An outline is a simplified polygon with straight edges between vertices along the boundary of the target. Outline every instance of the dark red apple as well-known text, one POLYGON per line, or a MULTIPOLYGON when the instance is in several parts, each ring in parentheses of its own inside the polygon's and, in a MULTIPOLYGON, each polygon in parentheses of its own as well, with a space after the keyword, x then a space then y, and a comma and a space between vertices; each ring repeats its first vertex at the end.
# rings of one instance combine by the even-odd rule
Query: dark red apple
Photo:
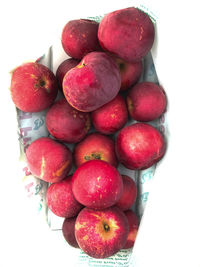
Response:
POLYGON ((30 144, 26 151, 26 157, 28 166, 32 174, 44 181, 52 183, 60 181, 66 177, 72 166, 72 154, 68 147, 50 138, 46 137, 41 137, 30 144))
POLYGON ((56 76, 59 84, 59 86, 62 91, 62 85, 63 79, 65 75, 68 71, 74 67, 79 64, 79 60, 77 60, 73 58, 71 58, 64 60, 58 67, 56 72, 56 76))
POLYGON ((48 188, 46 195, 47 204, 50 210, 56 215, 61 217, 68 218, 76 216, 83 207, 75 198, 72 191, 72 175, 70 175, 63 180, 59 182, 51 184, 48 188))
POLYGON ((98 109, 92 112, 92 121, 95 128, 98 132, 105 134, 113 134, 124 126, 128 120, 128 113, 126 105, 124 98, 120 95, 118 94, 115 98, 108 103, 104 105, 98 109))
POLYGON ((166 108, 166 96, 164 91, 161 87, 156 84, 152 82, 142 82, 132 87, 127 97, 127 103, 130 116, 135 120, 145 122, 151 121, 156 119, 160 117, 164 112, 166 108))
POLYGON ((62 232, 64 237, 68 244, 72 246, 72 247, 79 248, 79 246, 76 240, 75 235, 75 227, 76 217, 71 217, 73 218, 65 218, 65 219, 62 226, 62 232))
POLYGON ((116 151, 119 161, 126 167, 130 169, 139 170, 145 169, 151 166, 159 161, 163 156, 165 152, 166 146, 164 138, 162 134, 154 127, 148 124, 142 123, 136 123, 122 129, 119 133, 116 140, 116 151))
POLYGON ((48 129, 48 130, 52 136, 61 141, 68 143, 76 143, 80 141, 85 137, 89 130, 91 125, 90 117, 89 113, 79 111, 75 109, 70 105, 68 103, 65 98, 63 98, 54 103, 48 111, 46 117, 46 125, 48 129))
POLYGON ((125 246, 122 248, 127 249, 133 247, 135 242, 139 226, 139 221, 137 216, 132 210, 128 210, 123 213, 126 215, 126 216, 128 220, 129 226, 129 232, 127 240, 125 246))
POLYGON ((118 162, 115 151, 115 145, 114 141, 110 138, 104 135, 97 133, 92 133, 87 136, 79 143, 75 146, 74 153, 74 158, 76 166, 78 167, 87 161, 96 159, 103 160, 109 163, 115 167, 117 167, 118 163, 118 162))
POLYGON ((133 179, 126 175, 120 175, 122 176, 123 184, 123 193, 120 199, 119 200, 116 204, 116 206, 120 208, 120 209, 124 211, 130 209, 135 202, 136 201, 137 193, 137 186, 133 179))
POLYGON ((17 108, 25 112, 38 112, 43 110, 49 107, 54 101, 57 95, 58 91, 58 87, 56 78, 52 71, 44 65, 37 63, 29 62, 31 63, 26 63, 16 68, 12 73, 10 91, 11 89, 11 96, 13 101, 17 108))
POLYGON ((137 83, 142 73, 143 67, 142 61, 141 60, 136 62, 131 63, 124 60, 116 57, 115 60, 118 65, 120 69, 121 79, 121 86, 120 90, 123 91, 129 89, 129 88, 137 83))
POLYGON ((102 106, 110 101, 115 98, 118 93, 120 89, 121 81, 119 68, 115 62, 112 57, 102 52, 91 52, 85 56, 79 64, 66 73, 63 80, 63 91, 66 98, 70 105, 79 110, 85 112, 90 112, 102 106))
POLYGON ((67 23, 64 28, 62 32, 62 36, 61 39, 63 48, 68 55, 74 58, 79 59, 80 59, 90 52, 95 51, 100 51, 101 49, 100 45, 99 44, 97 34, 99 25, 100 24, 96 22, 91 20, 85 19, 80 19, 76 20, 72 20, 67 23))
POLYGON ((100 44, 102 48, 129 62, 133 62, 141 60, 150 50, 153 44, 155 31, 154 30, 154 26, 149 16, 145 13, 137 8, 132 7, 128 8, 122 9, 106 14, 103 18, 100 23, 98 31, 98 37, 100 44))
POLYGON ((97 209, 103 209, 111 206, 115 204, 120 198, 122 194, 123 190, 123 184, 121 176, 117 170, 117 169, 108 163, 102 160, 90 160, 81 165, 75 172, 72 179, 72 187, 73 193, 78 202, 90 208, 97 209))
POLYGON ((82 209, 77 217, 75 225, 75 236, 78 243, 80 247, 85 253, 94 258, 106 258, 113 255, 123 248, 126 242, 129 230, 129 227, 127 219, 125 215, 119 208, 115 207, 111 207, 103 210, 94 210, 87 208, 82 209))

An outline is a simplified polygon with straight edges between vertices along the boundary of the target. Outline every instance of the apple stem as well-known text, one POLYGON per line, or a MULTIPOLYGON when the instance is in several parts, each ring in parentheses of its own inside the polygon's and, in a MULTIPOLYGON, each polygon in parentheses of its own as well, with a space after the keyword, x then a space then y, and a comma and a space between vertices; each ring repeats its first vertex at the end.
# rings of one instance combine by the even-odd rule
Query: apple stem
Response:
POLYGON ((39 84, 40 84, 41 87, 45 86, 45 81, 44 80, 40 80, 39 84))
POLYGON ((108 224, 104 224, 104 228, 107 233, 110 229, 109 225, 108 224))
POLYGON ((93 159, 101 159, 101 156, 98 154, 92 153, 91 155, 93 159))
POLYGON ((125 64, 121 63, 119 65, 120 70, 123 70, 124 69, 124 65, 125 64))

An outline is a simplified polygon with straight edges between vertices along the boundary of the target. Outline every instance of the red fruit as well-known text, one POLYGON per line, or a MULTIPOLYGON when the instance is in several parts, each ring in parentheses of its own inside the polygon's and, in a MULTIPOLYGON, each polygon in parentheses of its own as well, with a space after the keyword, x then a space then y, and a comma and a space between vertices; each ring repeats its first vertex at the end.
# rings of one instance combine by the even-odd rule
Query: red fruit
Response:
POLYGON ((124 211, 130 209, 136 200, 137 194, 137 186, 135 182, 130 177, 125 175, 120 175, 122 176, 123 184, 123 193, 121 197, 117 203, 116 202, 116 206, 120 208, 120 209, 124 211))
POLYGON ((62 85, 63 79, 65 75, 68 71, 74 67, 79 64, 79 60, 73 59, 74 58, 70 58, 65 60, 58 66, 58 68, 56 72, 56 76, 60 87, 62 90, 62 85))
POLYGON ((72 175, 67 177, 63 180, 59 182, 50 185, 48 188, 46 195, 47 204, 50 210, 56 215, 61 217, 68 218, 76 216, 83 206, 75 199, 72 190, 72 175))
POLYGON ((138 218, 136 214, 131 210, 128 210, 123 213, 126 215, 126 216, 128 220, 129 228, 129 232, 127 240, 125 246, 122 248, 127 249, 133 247, 133 246, 135 242, 138 230, 139 224, 138 218))
POLYGON ((41 64, 30 62, 32 63, 27 63, 20 66, 15 69, 12 74, 11 83, 11 96, 13 101, 17 108, 25 112, 38 112, 43 110, 49 107, 54 101, 57 95, 58 89, 56 78, 52 71, 45 66, 41 64))
POLYGON ((65 219, 62 226, 62 232, 64 237, 68 244, 72 246, 72 247, 79 248, 79 246, 76 240, 75 235, 75 225, 76 217, 72 217, 74 218, 65 218, 65 219))
POLYGON ((118 94, 115 98, 108 103, 96 110, 92 112, 92 120, 93 124, 97 131, 102 133, 105 134, 112 134, 123 127, 126 123, 128 119, 128 113, 127 109, 126 104, 122 96, 118 94))
POLYGON ((74 58, 80 59, 90 52, 95 51, 100 51, 101 49, 100 45, 99 44, 97 35, 99 24, 96 22, 91 20, 85 19, 81 19, 77 20, 73 20, 68 22, 65 26, 62 33, 62 38, 61 38, 63 48, 68 55, 74 58))
POLYGON ((82 112, 75 109, 70 105, 68 103, 65 98, 63 98, 58 101, 52 105, 52 106, 48 111, 46 117, 46 125, 51 135, 55 137, 55 138, 64 142, 71 143, 75 143, 80 141, 85 137, 88 132, 90 128, 91 123, 90 120, 90 114, 85 112, 85 113, 82 112))
POLYGON ((137 83, 142 73, 143 65, 141 60, 137 62, 131 63, 123 60, 119 58, 115 58, 115 60, 118 65, 120 69, 121 79, 121 86, 120 90, 123 91, 128 89, 132 86, 137 83))
POLYGON ((75 248, 79 248, 79 246, 76 240, 75 233, 75 227, 76 217, 72 217, 74 218, 65 218, 65 219, 62 226, 62 232, 65 239, 69 245, 75 248))
POLYGON ((126 242, 128 234, 129 228, 127 219, 125 215, 121 210, 116 207, 112 207, 102 210, 94 210, 87 208, 82 209, 77 217, 75 225, 75 236, 78 243, 80 247, 85 253, 94 258, 106 258, 113 255, 123 248, 126 242))
POLYGON ((78 202, 90 208, 97 209, 101 209, 109 207, 115 204, 120 198, 122 194, 123 190, 123 184, 121 176, 117 170, 113 166, 106 162, 101 160, 91 160, 86 162, 79 167, 75 172, 72 179, 72 188, 74 195, 78 202))
POLYGON ((116 150, 117 156, 120 162, 126 167, 130 169, 139 170, 145 169, 151 166, 160 160, 163 156, 165 152, 166 147, 164 138, 158 130, 152 126, 144 123, 136 123, 122 129, 117 137, 116 144, 116 150))
POLYGON ((77 109, 81 111, 88 112, 95 110, 100 107, 112 100, 119 93, 121 81, 119 69, 117 65, 111 57, 105 53, 101 52, 93 52, 86 55, 82 60, 79 65, 67 72, 63 80, 63 91, 66 98, 70 105, 77 109))
POLYGON ((26 157, 28 166, 32 174, 44 181, 52 183, 60 181, 66 177, 72 166, 72 154, 70 150, 66 146, 47 137, 42 137, 32 142, 26 151, 26 157))
POLYGON ((131 88, 127 97, 127 103, 130 116, 135 120, 145 122, 151 121, 156 119, 161 116, 164 112, 166 108, 166 96, 163 89, 161 87, 154 83, 150 82, 143 82, 138 84, 131 88))
POLYGON ((150 50, 153 44, 154 40, 154 26, 151 20, 147 14, 140 10, 134 7, 130 7, 112 12, 104 16, 100 23, 98 33, 99 42, 103 49, 104 49, 129 62, 134 62, 142 59, 150 50))
POLYGON ((118 163, 118 161, 115 152, 115 145, 114 141, 110 138, 101 134, 97 133, 94 133, 90 134, 83 140, 78 144, 75 146, 74 153, 74 157, 76 166, 78 167, 84 163, 85 162, 96 159, 103 160, 109 163, 115 167, 117 167, 118 163))

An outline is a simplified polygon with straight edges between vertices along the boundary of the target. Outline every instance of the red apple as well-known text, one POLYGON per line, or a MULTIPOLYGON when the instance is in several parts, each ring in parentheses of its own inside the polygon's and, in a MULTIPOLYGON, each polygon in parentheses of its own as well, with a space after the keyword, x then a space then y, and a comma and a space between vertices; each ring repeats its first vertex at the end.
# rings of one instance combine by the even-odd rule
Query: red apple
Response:
POLYGON ((63 48, 68 55, 74 58, 79 59, 80 59, 90 52, 95 51, 100 51, 101 49, 100 45, 99 44, 97 34, 99 25, 100 24, 96 22, 91 20, 85 19, 80 19, 76 20, 72 20, 67 23, 64 28, 62 32, 62 36, 61 39, 63 48))
POLYGON ((129 228, 127 219, 125 215, 121 210, 116 207, 112 207, 102 210, 93 210, 88 208, 84 208, 77 217, 75 225, 75 236, 78 243, 80 247, 85 253, 94 258, 106 258, 113 255, 123 248, 126 242, 128 234, 129 228))
POLYGON ((131 210, 128 210, 123 213, 126 215, 126 216, 128 220, 129 226, 129 232, 127 240, 125 246, 122 248, 127 249, 133 247, 133 246, 135 242, 138 230, 139 224, 138 218, 136 214, 131 210))
POLYGON ((142 82, 132 87, 127 97, 127 103, 130 116, 135 120, 145 122, 151 121, 156 119, 161 116, 164 112, 166 108, 166 96, 163 89, 159 86, 156 84, 152 82, 142 82))
POLYGON ((26 157, 28 166, 32 174, 44 181, 52 183, 60 181, 66 177, 72 166, 72 154, 68 147, 50 138, 46 137, 41 137, 30 144, 26 151, 26 157))
POLYGON ((79 110, 85 112, 90 112, 102 106, 110 101, 115 98, 118 93, 120 89, 121 81, 119 68, 115 62, 112 57, 102 52, 91 52, 85 56, 79 64, 66 73, 63 80, 63 91, 66 98, 70 105, 79 110))
POLYGON ((131 63, 124 60, 120 58, 115 58, 115 60, 118 65, 120 69, 121 79, 121 86, 120 90, 123 91, 129 89, 129 88, 137 83, 142 73, 143 67, 142 61, 141 60, 136 62, 131 63))
POLYGON ((109 207, 115 204, 120 198, 122 194, 123 190, 123 184, 121 176, 117 170, 117 169, 108 163, 102 160, 90 160, 81 165, 75 172, 72 179, 72 188, 74 195, 78 202, 90 208, 97 209, 101 209, 109 207))
POLYGON ((76 217, 71 217, 73 218, 65 218, 65 219, 62 226, 62 232, 64 237, 68 244, 72 246, 72 247, 79 248, 79 246, 76 240, 75 235, 75 225, 76 217))
POLYGON ((79 62, 80 61, 72 58, 71 58, 64 60, 58 67, 56 72, 56 76, 59 84, 59 86, 62 91, 62 85, 63 79, 66 73, 71 69, 77 65, 78 65, 79 62))
POLYGON ((92 121, 94 126, 97 131, 102 133, 105 134, 112 134, 114 133, 123 127, 126 123, 128 119, 128 113, 127 109, 126 104, 122 96, 118 94, 115 98, 108 103, 104 105, 98 109, 92 112, 92 121))
POLYGON ((150 50, 153 44, 155 31, 154 30, 154 26, 150 18, 147 14, 140 10, 131 6, 130 8, 121 9, 107 14, 103 18, 100 23, 98 31, 98 37, 100 44, 104 50, 108 51, 114 54, 120 58, 129 62, 133 62, 141 60, 150 50))
POLYGON ((72 175, 67 177, 63 180, 59 182, 51 184, 48 188, 46 195, 47 204, 50 210, 56 215, 61 217, 68 218, 76 216, 83 206, 76 200, 73 194, 72 189, 72 175))
POLYGON ((57 95, 58 91, 57 81, 55 76, 52 71, 42 64, 30 62, 31 63, 26 63, 18 67, 12 72, 11 85, 11 96, 13 101, 17 108, 25 112, 38 112, 43 110, 49 107, 54 101, 57 95))
POLYGON ((91 133, 83 140, 75 146, 74 153, 74 157, 76 166, 78 167, 85 162, 89 160, 91 160, 98 159, 103 160, 109 163, 115 167, 117 167, 118 163, 118 162, 115 151, 115 145, 114 141, 110 138, 101 134, 97 133, 91 133))
POLYGON ((132 179, 128 176, 124 175, 120 175, 122 176, 123 184, 123 193, 121 197, 117 203, 116 202, 116 206, 120 208, 120 209, 124 211, 130 209, 136 200, 137 194, 137 186, 133 179, 132 179))
POLYGON ((119 161, 126 167, 130 169, 139 170, 145 169, 151 166, 160 160, 163 156, 165 152, 166 147, 164 138, 162 134, 154 127, 148 124, 142 123, 136 123, 122 129, 119 133, 116 140, 116 151, 119 161))
POLYGON ((90 118, 90 114, 88 113, 79 111, 75 109, 70 105, 68 103, 65 98, 63 98, 54 103, 48 111, 46 117, 46 125, 48 129, 48 130, 52 136, 61 141, 68 143, 75 143, 80 141, 85 137, 88 132, 90 128, 91 123, 90 118))

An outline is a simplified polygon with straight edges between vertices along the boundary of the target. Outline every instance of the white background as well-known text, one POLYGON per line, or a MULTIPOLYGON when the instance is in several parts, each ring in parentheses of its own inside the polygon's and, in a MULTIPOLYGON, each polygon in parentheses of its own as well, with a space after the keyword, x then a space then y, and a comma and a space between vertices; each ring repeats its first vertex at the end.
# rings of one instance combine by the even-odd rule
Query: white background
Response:
MULTIPOLYGON (((168 113, 170 135, 168 151, 164 160, 157 170, 150 196, 135 249, 137 256, 138 267, 173 267, 186 266, 195 267, 200 266, 199 251, 200 229, 200 176, 199 172, 200 158, 199 154, 200 148, 199 120, 200 114, 199 50, 200 46, 199 37, 200 15, 197 5, 198 1, 148 1, 148 5, 159 17, 159 49, 157 54, 156 67, 159 78, 167 93, 169 102, 168 113)), ((1 42, 1 122, 1 143, 0 150, 1 154, 0 217, 1 266, 69 266, 73 256, 65 254, 65 249, 59 246, 59 238, 54 234, 50 233, 46 226, 42 225, 33 214, 23 194, 23 189, 17 176, 17 168, 18 148, 16 132, 16 122, 13 105, 10 100, 9 89, 9 77, 8 72, 17 65, 25 61, 39 57, 60 35, 62 28, 69 19, 102 14, 124 7, 134 5, 134 1, 61 1, 9 1, 2 4, 0 8, 1 42)))

